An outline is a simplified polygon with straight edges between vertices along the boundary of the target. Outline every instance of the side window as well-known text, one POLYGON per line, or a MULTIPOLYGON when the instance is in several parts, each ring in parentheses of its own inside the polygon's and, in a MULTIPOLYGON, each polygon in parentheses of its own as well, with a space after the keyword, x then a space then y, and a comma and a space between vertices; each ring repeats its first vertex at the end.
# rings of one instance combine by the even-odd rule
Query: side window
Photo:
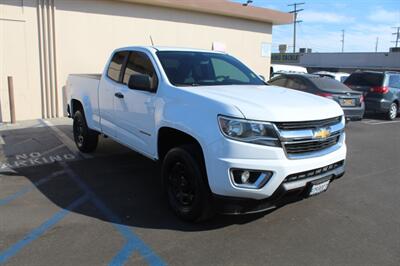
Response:
POLYGON ((157 89, 158 83, 158 79, 156 74, 152 63, 146 54, 141 52, 131 52, 129 56, 125 71, 123 78, 123 84, 128 85, 129 80, 132 74, 133 75, 138 74, 147 75, 150 77, 151 81, 151 87, 154 91, 157 89))
POLYGON ((279 78, 274 80, 270 82, 267 82, 272 85, 284 87, 286 86, 286 79, 284 78, 279 78))
POLYGON ((299 79, 295 79, 298 87, 297 86, 297 90, 305 91, 307 90, 307 86, 305 82, 303 80, 299 79))
POLYGON ((234 66, 225 61, 218 58, 213 58, 211 59, 213 66, 214 70, 214 74, 216 78, 223 77, 240 82, 248 83, 250 80, 244 73, 234 66))
POLYGON ((305 91, 307 88, 304 82, 301 80, 297 78, 290 78, 289 80, 288 78, 288 82, 286 86, 286 87, 297 90, 305 91))
POLYGON ((107 74, 109 78, 117 82, 121 81, 120 80, 120 75, 122 67, 126 58, 128 54, 128 52, 117 52, 119 53, 115 53, 109 65, 108 72, 107 74))
POLYGON ((389 87, 398 88, 400 88, 400 75, 390 75, 389 80, 389 87))

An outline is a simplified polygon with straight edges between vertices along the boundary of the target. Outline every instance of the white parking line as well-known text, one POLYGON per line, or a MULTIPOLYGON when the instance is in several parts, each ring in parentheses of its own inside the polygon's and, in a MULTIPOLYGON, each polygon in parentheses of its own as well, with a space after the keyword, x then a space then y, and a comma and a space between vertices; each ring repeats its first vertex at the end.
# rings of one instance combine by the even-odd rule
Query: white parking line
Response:
POLYGON ((45 124, 52 130, 55 132, 59 140, 74 154, 78 157, 82 157, 86 159, 93 158, 93 156, 89 154, 80 153, 76 148, 76 146, 74 142, 63 132, 48 120, 42 120, 44 119, 40 120, 45 124))
POLYGON ((400 123, 400 120, 392 121, 387 121, 371 120, 363 120, 362 123, 370 125, 374 125, 389 124, 400 123))
POLYGON ((4 145, 5 144, 4 140, 0 134, 0 145, 4 145))

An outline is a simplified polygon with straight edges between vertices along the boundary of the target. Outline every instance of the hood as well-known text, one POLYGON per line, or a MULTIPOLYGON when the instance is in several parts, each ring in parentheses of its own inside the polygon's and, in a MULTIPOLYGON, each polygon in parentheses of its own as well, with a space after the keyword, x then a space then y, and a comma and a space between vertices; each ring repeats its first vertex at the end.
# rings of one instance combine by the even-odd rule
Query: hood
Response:
POLYGON ((335 101, 311 94, 276 86, 260 86, 238 85, 227 85, 225 86, 211 86, 191 87, 186 89, 190 92, 222 103, 232 105, 239 109, 246 119, 276 122, 305 121, 325 119, 343 115, 342 109, 335 101))

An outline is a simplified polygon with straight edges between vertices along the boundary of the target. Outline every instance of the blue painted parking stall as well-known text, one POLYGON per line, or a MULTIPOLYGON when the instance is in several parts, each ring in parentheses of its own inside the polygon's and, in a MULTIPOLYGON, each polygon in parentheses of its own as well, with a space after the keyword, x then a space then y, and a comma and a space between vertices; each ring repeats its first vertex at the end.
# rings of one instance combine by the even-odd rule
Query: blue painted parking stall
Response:
MULTIPOLYGON (((4 247, 0 245, 0 265, 11 261, 30 245, 35 245, 38 239, 42 238, 68 216, 72 214, 85 203, 91 202, 96 208, 107 220, 114 228, 114 233, 122 236, 123 240, 120 248, 109 260, 108 265, 125 265, 135 252, 149 265, 167 265, 156 253, 152 248, 142 241, 129 226, 123 224, 122 220, 110 209, 68 164, 75 161, 86 160, 71 146, 65 145, 65 139, 66 135, 59 136, 61 131, 55 130, 48 127, 32 129, 36 135, 41 136, 45 131, 48 136, 50 130, 50 135, 59 139, 61 143, 54 143, 58 148, 52 151, 40 149, 31 151, 31 147, 24 142, 25 148, 22 153, 17 154, 12 151, 8 153, 4 149, 0 163, 1 163, 0 172, 3 170, 3 174, 0 175, 1 184, 5 183, 10 179, 24 181, 24 185, 19 187, 19 189, 11 192, 7 190, 8 194, 0 194, 0 218, 3 210, 17 201, 24 201, 30 194, 41 192, 41 188, 52 182, 55 183, 62 180, 70 179, 75 186, 74 190, 75 198, 71 199, 69 203, 65 204, 49 217, 44 217, 40 225, 26 232, 19 240, 4 247), (31 179, 28 185, 24 173, 35 174, 35 176, 44 172, 39 169, 46 169, 50 167, 51 173, 40 178, 31 179), (5 176, 4 171, 12 169, 15 173, 11 176, 5 176), (78 189, 80 193, 76 193, 78 189)), ((15 130, 0 132, 5 145, 12 146, 12 142, 21 131, 15 130)), ((18 206, 11 207, 16 213, 18 206)), ((33 149, 38 145, 33 145, 33 149)), ((3 226, 7 229, 7 224, 3 226)), ((5 237, 5 233, 0 238, 5 237)))

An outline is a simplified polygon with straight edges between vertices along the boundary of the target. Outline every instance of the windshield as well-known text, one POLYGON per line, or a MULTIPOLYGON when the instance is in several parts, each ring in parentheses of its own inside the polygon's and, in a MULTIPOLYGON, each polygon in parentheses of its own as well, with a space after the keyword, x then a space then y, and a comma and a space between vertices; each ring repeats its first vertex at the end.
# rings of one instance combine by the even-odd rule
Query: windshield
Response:
POLYGON ((261 79, 242 63, 233 57, 225 54, 202 52, 170 51, 158 51, 157 55, 171 84, 178 86, 205 86, 228 85, 266 85, 261 79))

